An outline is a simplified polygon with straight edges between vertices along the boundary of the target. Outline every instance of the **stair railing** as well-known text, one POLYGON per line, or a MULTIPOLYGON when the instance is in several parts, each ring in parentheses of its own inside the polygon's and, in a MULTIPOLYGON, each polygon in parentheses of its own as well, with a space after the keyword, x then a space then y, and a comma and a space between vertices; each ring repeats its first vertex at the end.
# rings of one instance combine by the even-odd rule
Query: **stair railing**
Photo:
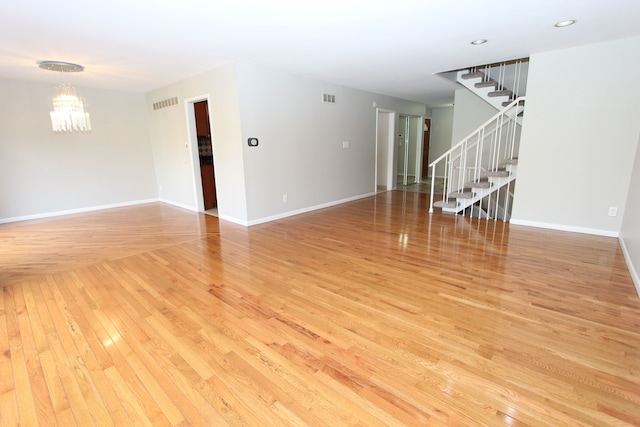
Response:
POLYGON ((525 95, 522 83, 526 82, 527 78, 523 64, 528 62, 529 58, 524 58, 515 60, 489 64, 464 69, 472 73, 478 71, 483 73, 482 82, 493 81, 497 83, 496 90, 508 90, 512 92, 510 100, 514 100, 525 95))
MULTIPOLYGON (((439 170, 441 170, 444 183, 441 205, 447 207, 457 207, 457 202, 455 197, 469 189, 469 183, 478 183, 491 172, 495 172, 504 166, 505 161, 517 158, 519 147, 519 125, 516 120, 519 113, 523 111, 525 98, 521 97, 513 101, 506 107, 488 120, 465 138, 428 165, 432 170, 432 175, 429 213, 433 213, 435 193, 435 181, 439 170)), ((505 207, 509 204, 509 198, 507 193, 505 207)), ((495 203, 499 203, 499 194, 495 203)))

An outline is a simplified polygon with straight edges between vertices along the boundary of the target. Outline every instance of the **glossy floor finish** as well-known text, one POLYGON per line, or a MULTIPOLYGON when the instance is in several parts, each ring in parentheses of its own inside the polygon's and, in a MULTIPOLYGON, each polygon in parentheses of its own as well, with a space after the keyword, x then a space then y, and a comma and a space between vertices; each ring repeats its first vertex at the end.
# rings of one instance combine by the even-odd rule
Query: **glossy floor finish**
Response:
POLYGON ((501 426, 605 426, 640 425, 640 304, 616 239, 513 226, 500 222, 426 213, 426 194, 387 192, 367 199, 248 228, 159 203, 0 226, 0 425, 19 425, 234 425, 389 426, 408 425, 501 426))

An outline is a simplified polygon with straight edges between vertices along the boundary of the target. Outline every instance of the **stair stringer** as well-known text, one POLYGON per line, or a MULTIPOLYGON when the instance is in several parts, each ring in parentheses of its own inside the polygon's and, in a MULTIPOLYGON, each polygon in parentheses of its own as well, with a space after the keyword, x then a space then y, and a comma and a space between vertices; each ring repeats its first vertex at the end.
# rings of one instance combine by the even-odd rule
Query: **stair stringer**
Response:
MULTIPOLYGON (((465 69, 467 70, 461 70, 456 73, 456 81, 463 86, 499 111, 503 110, 507 104, 512 101, 512 97, 508 95, 498 96, 490 96, 489 94, 500 90, 498 82, 491 79, 489 80, 495 84, 494 86, 476 87, 476 83, 484 82, 485 74, 479 71, 472 73, 471 70, 465 69), (469 78, 463 78, 462 75, 468 75, 473 74, 476 76, 469 78)), ((522 118, 520 114, 524 111, 524 106, 513 113, 517 115, 515 122, 522 126, 522 118)))
MULTIPOLYGON (((461 198, 455 199, 456 207, 448 207, 443 204, 442 208, 442 212, 457 214, 472 206, 479 201, 492 194, 515 180, 517 173, 517 165, 513 164, 514 165, 506 165, 505 170, 509 172, 509 175, 505 177, 488 177, 487 181, 493 184, 488 188, 474 187, 471 185, 467 187, 474 193, 474 196, 470 198, 461 198)), ((438 207, 439 203, 437 201, 434 206, 438 207)))
POLYGON ((476 87, 475 84, 483 81, 483 76, 479 71, 478 77, 464 79, 462 76, 470 73, 470 70, 462 70, 457 72, 456 81, 494 107, 498 111, 503 109, 503 102, 511 101, 509 96, 502 96, 490 97, 488 94, 496 91, 497 83, 496 81, 496 87, 476 87))
POLYGON ((434 207, 442 208, 443 212, 458 213, 484 198, 486 200, 495 199, 497 204, 502 203, 505 215, 501 215, 504 220, 509 216, 512 196, 502 197, 496 192, 515 180, 517 169, 519 142, 518 126, 515 122, 516 111, 521 111, 525 103, 525 97, 520 97, 513 101, 462 140, 429 164, 432 171, 429 213, 434 213, 434 207), (436 196, 441 199, 436 201, 435 186, 436 175, 444 178, 444 191, 436 196), (495 197, 486 198, 495 193, 495 197), (491 188, 483 188, 489 184, 491 188), (441 171, 439 176, 437 170, 441 171))

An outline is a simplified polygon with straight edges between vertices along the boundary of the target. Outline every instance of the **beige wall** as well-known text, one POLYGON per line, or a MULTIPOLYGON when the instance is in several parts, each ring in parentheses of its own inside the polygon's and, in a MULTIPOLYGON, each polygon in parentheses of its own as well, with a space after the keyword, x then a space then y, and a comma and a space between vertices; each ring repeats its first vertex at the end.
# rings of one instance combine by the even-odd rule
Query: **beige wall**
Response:
POLYGON ((247 220, 246 197, 239 104, 235 65, 230 64, 147 93, 149 127, 161 200, 196 211, 203 210, 197 143, 189 137, 195 133, 187 113, 191 102, 196 99, 208 99, 214 158, 219 217, 235 222, 244 224, 247 220), (178 105, 159 110, 153 110, 151 106, 155 102, 176 97, 179 101, 178 105))
POLYGON ((622 227, 620 233, 620 239, 631 274, 638 293, 640 296, 640 279, 639 275, 640 269, 640 191, 637 190, 640 188, 640 137, 636 151, 633 171, 624 213, 622 227))
MULTIPOLYGON (((429 161, 432 162, 451 148, 452 137, 454 106, 450 107, 434 108, 432 110, 431 138, 429 150, 429 161)), ((436 176, 444 176, 444 163, 443 162, 436 171, 436 176)), ((432 172, 430 170, 429 175, 431 176, 432 172)))
POLYGON ((620 40, 537 54, 531 56, 523 127, 512 223, 616 236, 620 230, 629 188, 640 127, 640 80, 634 77, 640 74, 640 56, 630 52, 640 52, 640 37, 620 40), (608 217, 609 207, 618 207, 618 217, 608 217))
POLYGON ((158 197, 147 123, 144 95, 84 88, 78 84, 78 93, 84 98, 94 128, 90 133, 62 135, 52 133, 49 115, 51 99, 55 91, 52 85, 12 80, 0 79, 0 91, 2 98, 0 105, 0 222, 12 221, 95 209, 154 200, 158 197))
POLYGON ((453 116, 452 131, 452 136, 449 148, 455 145, 468 136, 489 119, 498 113, 498 110, 489 104, 489 103, 467 89, 463 88, 455 91, 453 116))

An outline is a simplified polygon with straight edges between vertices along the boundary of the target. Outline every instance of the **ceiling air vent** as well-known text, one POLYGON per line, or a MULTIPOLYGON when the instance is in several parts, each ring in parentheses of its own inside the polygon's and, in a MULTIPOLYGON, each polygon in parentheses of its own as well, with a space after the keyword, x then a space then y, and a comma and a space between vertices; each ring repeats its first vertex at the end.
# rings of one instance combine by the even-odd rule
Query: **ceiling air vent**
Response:
POLYGON ((328 103, 335 104, 335 95, 334 95, 323 93, 322 96, 322 102, 324 103, 328 103))
POLYGON ((178 98, 176 97, 172 97, 174 98, 170 98, 157 102, 153 103, 153 107, 155 111, 156 110, 172 106, 178 104, 178 98))

